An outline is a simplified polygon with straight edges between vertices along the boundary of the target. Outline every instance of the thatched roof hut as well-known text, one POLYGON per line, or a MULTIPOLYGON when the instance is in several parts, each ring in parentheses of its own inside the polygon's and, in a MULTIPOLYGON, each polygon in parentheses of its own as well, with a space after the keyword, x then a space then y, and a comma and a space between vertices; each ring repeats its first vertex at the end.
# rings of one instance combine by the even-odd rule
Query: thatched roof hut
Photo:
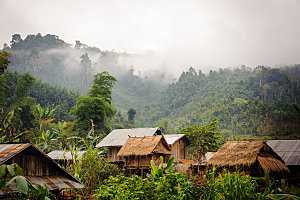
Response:
POLYGON ((162 134, 161 130, 157 127, 153 128, 142 128, 122 129, 116 129, 109 133, 100 143, 95 146, 98 147, 121 147, 125 144, 129 137, 145 137, 149 136, 162 135, 162 134))
POLYGON ((120 156, 126 157, 127 156, 144 156, 149 155, 154 153, 161 154, 172 154, 171 150, 168 144, 162 135, 158 135, 160 136, 140 137, 130 137, 123 146, 120 150, 117 155, 120 156))
POLYGON ((237 168, 242 170, 251 175, 256 176, 263 176, 265 171, 269 173, 273 176, 281 176, 290 172, 282 159, 273 151, 271 147, 266 144, 266 142, 260 141, 242 141, 238 142, 234 141, 232 142, 226 142, 213 156, 207 163, 208 166, 214 166, 219 169, 226 168, 233 171, 237 168))
POLYGON ((122 129, 116 129, 109 133, 100 143, 95 146, 98 147, 103 147, 107 148, 107 157, 110 162, 113 163, 117 164, 121 166, 124 164, 125 160, 124 158, 117 156, 118 153, 121 148, 126 142, 130 137, 145 137, 149 136, 162 135, 162 132, 159 127, 154 127, 156 128, 142 128, 122 129))

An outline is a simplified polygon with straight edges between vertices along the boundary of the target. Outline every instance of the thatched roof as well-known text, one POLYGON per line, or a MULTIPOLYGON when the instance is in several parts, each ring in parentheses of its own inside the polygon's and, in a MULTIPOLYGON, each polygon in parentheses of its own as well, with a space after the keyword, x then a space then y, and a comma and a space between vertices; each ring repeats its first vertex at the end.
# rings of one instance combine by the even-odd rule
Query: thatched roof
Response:
POLYGON ((116 129, 109 133, 100 143, 95 146, 98 147, 119 147, 123 146, 130 136, 131 137, 139 137, 150 136, 161 135, 162 133, 158 126, 154 128, 142 128, 122 129, 116 129))
POLYGON ((195 162, 193 160, 183 159, 177 159, 178 163, 187 163, 192 164, 195 162))
POLYGON ((190 166, 191 168, 191 163, 178 163, 175 168, 174 171, 182 173, 187 173, 187 170, 191 169, 190 166))
POLYGON ((215 166, 219 168, 238 167, 250 167, 257 162, 258 162, 265 171, 278 173, 283 172, 289 172, 289 171, 283 160, 263 141, 245 141, 237 142, 227 142, 214 154, 212 158, 206 163, 211 166, 215 166))
POLYGON ((140 137, 130 137, 123 146, 118 153, 117 156, 136 156, 149 155, 154 153, 171 154, 172 154, 171 150, 166 141, 162 135, 158 136, 140 137))

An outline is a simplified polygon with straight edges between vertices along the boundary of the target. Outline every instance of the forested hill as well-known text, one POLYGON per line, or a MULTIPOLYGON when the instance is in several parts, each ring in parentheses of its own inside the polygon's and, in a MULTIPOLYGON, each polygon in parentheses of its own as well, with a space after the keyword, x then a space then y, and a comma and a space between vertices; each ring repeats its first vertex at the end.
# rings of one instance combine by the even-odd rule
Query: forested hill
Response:
POLYGON ((162 92, 158 100, 154 103, 145 107, 143 114, 147 122, 154 122, 164 118, 168 119, 169 123, 169 128, 177 131, 188 126, 198 124, 208 124, 214 117, 220 117, 219 121, 220 128, 223 133, 229 135, 233 134, 236 135, 246 134, 259 135, 284 135, 299 134, 300 128, 300 117, 297 112, 292 103, 300 102, 300 65, 293 66, 275 69, 260 66, 254 69, 243 67, 234 70, 224 69, 219 69, 218 72, 212 71, 207 75, 202 74, 201 71, 197 72, 192 68, 182 74, 177 82, 169 85, 167 89, 162 92))
POLYGON ((112 51, 102 50, 98 48, 89 46, 76 40, 74 47, 62 40, 58 36, 48 34, 44 36, 40 34, 34 35, 29 35, 24 39, 18 34, 13 34, 10 45, 4 44, 3 50, 13 53, 11 54, 9 70, 13 72, 15 71, 19 73, 28 72, 39 80, 55 85, 62 86, 74 91, 78 91, 84 95, 92 86, 93 75, 99 72, 106 71, 116 77, 118 81, 114 88, 113 95, 113 103, 120 109, 125 111, 132 107, 139 109, 143 104, 148 104, 159 94, 161 90, 167 86, 166 82, 159 80, 165 79, 163 74, 157 74, 152 77, 141 78, 140 75, 135 75, 133 66, 124 61, 144 56, 140 55, 112 51))
MULTIPOLYGON (((300 103, 300 65, 289 66, 276 69, 260 66, 254 69, 243 66, 237 69, 221 69, 213 71, 206 75, 192 68, 182 73, 177 82, 167 85, 165 81, 166 75, 157 73, 155 77, 143 78, 135 74, 134 69, 121 61, 138 55, 134 55, 112 51, 105 51, 83 44, 77 40, 74 47, 53 35, 29 35, 23 40, 20 35, 14 34, 9 46, 5 44, 3 49, 12 53, 9 70, 20 73, 28 71, 39 80, 85 94, 91 88, 93 74, 98 72, 107 71, 119 80, 114 88, 112 101, 118 110, 125 112, 132 106, 137 110, 136 125, 142 127, 160 125, 168 132, 176 132, 189 125, 201 124, 206 125, 215 117, 220 117, 219 122, 221 132, 228 135, 292 135, 300 132, 300 123, 299 116, 292 103, 300 103)), ((39 82, 39 88, 34 90, 31 96, 37 99, 44 106, 63 105, 58 114, 60 120, 70 120, 69 111, 74 104, 78 94, 39 82), (51 99, 48 94, 53 94, 51 99), (62 97, 58 98, 59 93, 62 97)), ((17 75, 11 73, 12 77, 17 75)))

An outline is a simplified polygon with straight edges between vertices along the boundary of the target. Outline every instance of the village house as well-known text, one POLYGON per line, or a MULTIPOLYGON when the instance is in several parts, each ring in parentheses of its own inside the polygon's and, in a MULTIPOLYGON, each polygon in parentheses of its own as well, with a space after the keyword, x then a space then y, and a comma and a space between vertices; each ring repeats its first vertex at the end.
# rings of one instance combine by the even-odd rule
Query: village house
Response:
POLYGON ((180 160, 184 160, 188 158, 187 157, 186 146, 190 144, 190 142, 188 138, 187 138, 185 134, 165 134, 164 137, 166 140, 172 151, 172 154, 176 163, 177 162, 180 160))
MULTIPOLYGON (((36 146, 29 143, 9 143, 7 144, 0 144, 0 164, 4 164, 8 165, 16 163, 21 167, 23 171, 23 175, 33 184, 40 184, 44 183, 50 191, 57 195, 59 194, 61 189, 70 188, 70 189, 79 188, 84 188, 83 184, 63 168, 53 160, 46 154, 37 148, 36 146)), ((17 192, 15 184, 11 183, 10 185, 0 192, 0 195, 4 195, 8 193, 12 193, 17 192)))
POLYGON ((207 165, 210 167, 215 166, 219 172, 225 169, 232 171, 236 171, 236 169, 242 170, 247 174, 253 176, 260 177, 264 176, 264 171, 268 172, 271 176, 280 179, 284 177, 289 174, 289 170, 282 159, 278 156, 266 142, 260 141, 234 141, 230 142, 227 142, 208 160, 207 165))
POLYGON ((73 163, 73 159, 79 159, 84 155, 86 151, 78 151, 72 155, 71 151, 57 150, 56 150, 49 152, 47 155, 52 159, 58 163, 62 166, 66 167, 67 166, 73 163))
POLYGON ((162 134, 161 130, 157 127, 153 128, 142 128, 122 129, 116 129, 114 130, 105 137, 100 143, 95 146, 98 147, 103 147, 107 148, 107 156, 108 160, 112 163, 121 164, 125 163, 124 162, 123 158, 117 156, 118 153, 122 146, 125 144, 129 137, 140 137, 149 136, 162 135, 162 134))
POLYGON ((170 148, 163 135, 156 135, 158 136, 138 137, 130 137, 122 147, 118 153, 117 156, 124 159, 124 168, 129 175, 134 174, 140 174, 143 178, 146 173, 150 173, 151 166, 150 161, 153 160, 154 164, 158 166, 161 162, 160 160, 160 156, 164 157, 163 158, 164 162, 168 161, 172 153, 170 148))
MULTIPOLYGON (((115 129, 104 138, 100 143, 95 146, 98 147, 103 147, 107 148, 107 157, 110 162, 115 164, 124 165, 125 160, 117 155, 122 146, 125 144, 129 137, 146 137, 150 136, 163 135, 162 131, 157 127, 153 128, 143 128, 121 129, 115 129)), ((185 134, 164 134, 164 137, 172 151, 172 155, 174 156, 176 162, 178 162, 178 159, 187 159, 186 147, 189 143, 189 141, 185 134)))

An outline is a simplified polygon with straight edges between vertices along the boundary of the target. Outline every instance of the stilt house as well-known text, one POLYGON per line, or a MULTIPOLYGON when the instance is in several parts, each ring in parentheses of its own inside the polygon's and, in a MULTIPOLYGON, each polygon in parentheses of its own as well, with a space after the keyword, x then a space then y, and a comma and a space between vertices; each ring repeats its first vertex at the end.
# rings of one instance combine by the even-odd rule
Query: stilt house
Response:
POLYGON ((157 166, 161 163, 160 158, 161 155, 166 163, 170 157, 172 153, 170 148, 163 135, 158 136, 138 137, 130 137, 123 146, 120 150, 117 155, 118 156, 124 159, 125 163, 124 164, 124 168, 128 173, 128 170, 131 174, 137 172, 141 174, 143 178, 145 173, 149 173, 151 168, 150 162, 152 159, 157 166))
POLYGON ((166 134, 164 136, 172 151, 172 154, 175 159, 175 162, 179 162, 177 161, 182 160, 188 159, 187 158, 186 146, 190 144, 190 142, 188 138, 187 138, 185 134, 166 134))
POLYGON ((145 137, 149 136, 162 135, 162 134, 161 130, 157 127, 155 128, 143 128, 123 129, 116 129, 114 130, 105 137, 100 143, 95 146, 98 147, 103 147, 107 148, 107 157, 110 162, 114 163, 123 164, 125 160, 117 155, 122 146, 125 144, 129 137, 145 137))
MULTIPOLYGON (((34 184, 38 184, 45 183, 48 189, 58 195, 60 189, 69 188, 71 189, 76 188, 84 188, 83 184, 68 172, 59 165, 46 154, 37 148, 36 146, 29 143, 13 143, 11 144, 0 144, 0 164, 5 164, 9 165, 15 163, 16 163, 23 169, 23 174, 30 182, 34 184)), ((1 192, 0 190, 0 195, 5 195, 6 193, 10 193, 17 192, 14 182, 6 187, 1 192)))
POLYGON ((226 169, 230 171, 235 171, 237 168, 243 171, 248 175, 260 177, 264 176, 264 171, 269 172, 270 176, 278 178, 282 178, 289 174, 289 170, 282 159, 273 151, 271 147, 266 144, 266 142, 260 141, 245 141, 237 142, 226 142, 208 161, 207 165, 211 167, 214 166, 220 171, 226 169))

